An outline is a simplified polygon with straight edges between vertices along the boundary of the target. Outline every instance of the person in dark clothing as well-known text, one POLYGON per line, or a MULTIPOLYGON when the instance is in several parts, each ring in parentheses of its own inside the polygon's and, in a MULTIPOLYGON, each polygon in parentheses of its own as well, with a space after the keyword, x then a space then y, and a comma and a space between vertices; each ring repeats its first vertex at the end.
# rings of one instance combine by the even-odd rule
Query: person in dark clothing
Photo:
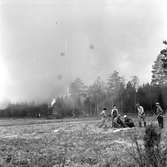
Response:
POLYGON ((122 128, 126 127, 123 120, 122 120, 120 115, 118 115, 118 116, 114 118, 113 123, 113 127, 116 128, 122 128))
POLYGON ((125 125, 123 121, 124 120, 122 120, 120 115, 119 114, 117 118, 117 122, 121 127, 125 127, 125 125))
POLYGON ((163 115, 163 111, 158 101, 156 104, 156 110, 157 120, 160 128, 163 128, 164 126, 163 115))
POLYGON ((131 127, 129 128, 134 127, 135 127, 133 120, 128 117, 126 116, 128 115, 124 115, 124 123, 126 127, 131 127))

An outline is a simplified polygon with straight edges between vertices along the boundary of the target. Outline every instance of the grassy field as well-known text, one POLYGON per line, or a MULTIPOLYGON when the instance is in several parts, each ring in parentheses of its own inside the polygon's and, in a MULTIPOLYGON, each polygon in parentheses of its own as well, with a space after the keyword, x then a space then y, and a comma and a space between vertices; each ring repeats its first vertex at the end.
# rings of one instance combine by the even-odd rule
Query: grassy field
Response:
MULTIPOLYGON (((25 119, 4 119, 0 121, 0 162, 1 166, 8 166, 13 167, 19 166, 26 167, 61 167, 65 166, 78 167, 87 167, 91 166, 98 167, 103 166, 106 164, 113 164, 110 166, 134 166, 135 162, 130 154, 132 150, 132 137, 137 136, 138 140, 141 145, 145 129, 136 127, 131 129, 127 128, 121 129, 106 129, 98 128, 97 123, 98 125, 99 120, 93 119, 69 119, 63 120, 25 119)), ((166 135, 166 126, 162 132, 163 139, 166 135)), ((137 120, 134 118, 135 122, 137 120)), ((152 118, 148 118, 149 120, 152 118)))

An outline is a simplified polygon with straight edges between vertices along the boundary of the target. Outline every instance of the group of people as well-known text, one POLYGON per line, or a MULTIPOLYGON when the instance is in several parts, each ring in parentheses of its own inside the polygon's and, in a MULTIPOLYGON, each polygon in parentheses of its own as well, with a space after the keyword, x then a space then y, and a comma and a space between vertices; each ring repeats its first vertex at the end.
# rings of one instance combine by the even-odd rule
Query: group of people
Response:
POLYGON ((122 120, 120 113, 119 115, 119 113, 117 108, 116 105, 113 105, 113 107, 111 111, 108 111, 107 108, 103 108, 102 113, 101 111, 100 115, 102 119, 100 126, 101 127, 106 127, 108 125, 115 128, 133 127, 135 126, 133 120, 126 115, 125 114, 122 120))
MULTIPOLYGON (((114 104, 113 107, 111 111, 108 111, 107 108, 103 108, 102 113, 101 111, 100 115, 102 119, 100 126, 101 127, 106 127, 108 125, 115 128, 134 127, 135 127, 134 121, 126 115, 123 116, 123 119, 119 113, 118 108, 114 104)), ((138 118, 138 121, 139 127, 142 127, 142 124, 145 128, 146 124, 146 115, 143 106, 142 106, 138 103, 137 102, 136 106, 138 118)), ((163 117, 163 111, 159 103, 160 102, 156 102, 156 106, 155 117, 153 118, 156 118, 158 122, 160 128, 163 128, 164 124, 163 117)))

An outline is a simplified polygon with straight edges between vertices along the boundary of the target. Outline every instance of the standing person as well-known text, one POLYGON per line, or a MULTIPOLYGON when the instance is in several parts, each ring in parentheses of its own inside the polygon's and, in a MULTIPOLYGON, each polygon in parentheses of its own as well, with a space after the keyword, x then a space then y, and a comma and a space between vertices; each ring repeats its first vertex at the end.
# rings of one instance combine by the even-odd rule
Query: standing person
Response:
POLYGON ((112 112, 111 110, 111 115, 112 127, 114 127, 114 119, 115 121, 118 116, 119 115, 118 110, 116 106, 117 105, 113 105, 112 112))
POLYGON ((163 111, 159 103, 160 102, 156 102, 156 110, 157 120, 160 128, 163 128, 164 124, 163 126, 163 111))
POLYGON ((144 124, 144 128, 146 125, 145 114, 144 109, 138 102, 136 105, 138 113, 138 115, 139 127, 142 127, 142 121, 144 124))
POLYGON ((106 126, 107 116, 107 108, 103 108, 102 112, 100 114, 101 118, 101 122, 99 127, 105 127, 106 126))

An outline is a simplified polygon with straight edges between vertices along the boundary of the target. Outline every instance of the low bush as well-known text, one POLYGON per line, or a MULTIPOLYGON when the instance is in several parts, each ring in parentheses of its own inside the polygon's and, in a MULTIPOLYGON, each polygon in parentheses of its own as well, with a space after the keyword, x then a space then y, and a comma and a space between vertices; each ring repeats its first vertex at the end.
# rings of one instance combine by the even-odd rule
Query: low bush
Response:
POLYGON ((158 128, 158 127, 151 125, 150 125, 146 127, 145 133, 142 144, 140 144, 136 136, 134 137, 133 138, 133 142, 134 144, 133 149, 133 153, 131 152, 130 154, 139 167, 166 167, 167 165, 167 147, 161 141, 161 129, 158 128))

